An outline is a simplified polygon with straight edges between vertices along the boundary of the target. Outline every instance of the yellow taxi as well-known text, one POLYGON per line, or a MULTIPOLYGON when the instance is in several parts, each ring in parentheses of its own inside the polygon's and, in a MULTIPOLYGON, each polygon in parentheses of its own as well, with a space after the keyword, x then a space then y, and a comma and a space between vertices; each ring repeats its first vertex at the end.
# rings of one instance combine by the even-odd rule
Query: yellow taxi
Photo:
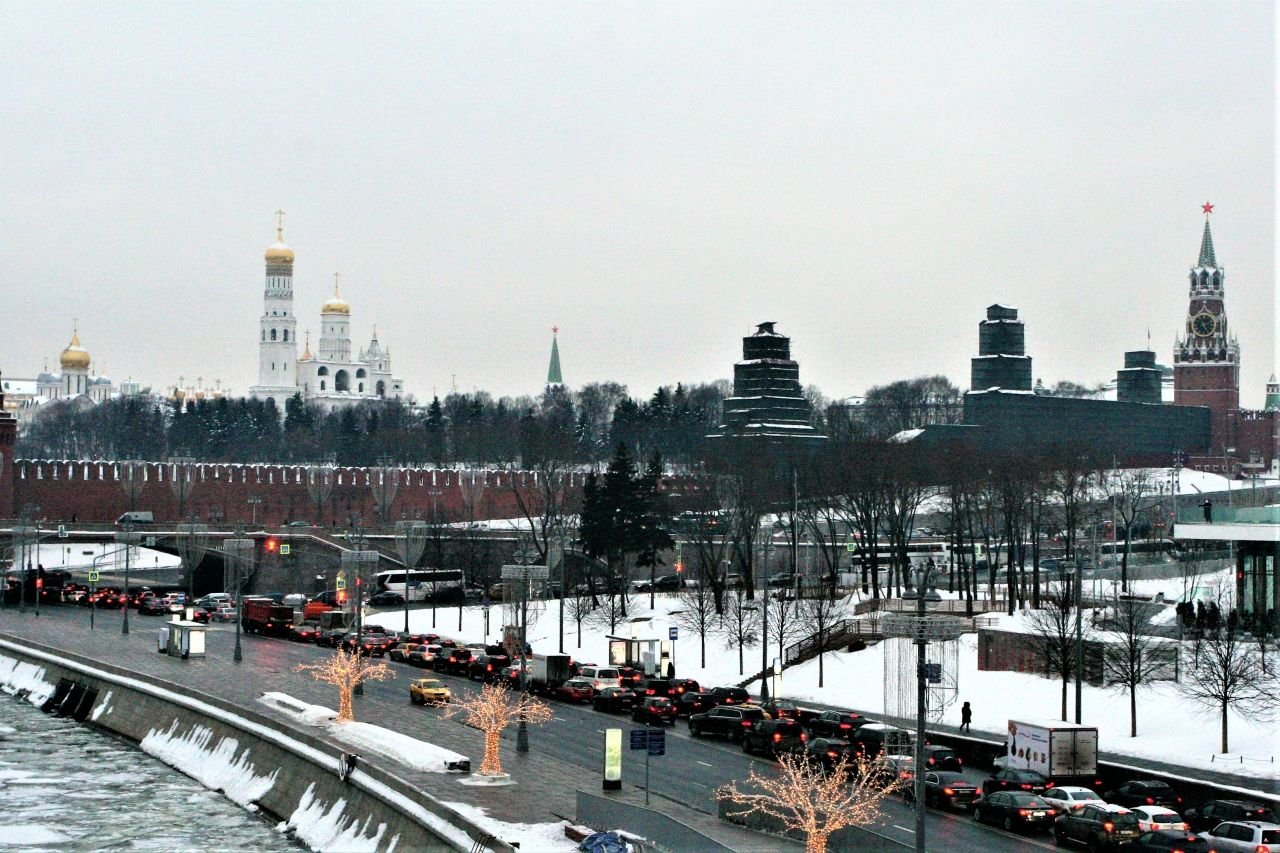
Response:
POLYGON ((410 683, 409 691, 411 704, 443 704, 451 701, 451 691, 441 680, 434 678, 420 678, 410 683))

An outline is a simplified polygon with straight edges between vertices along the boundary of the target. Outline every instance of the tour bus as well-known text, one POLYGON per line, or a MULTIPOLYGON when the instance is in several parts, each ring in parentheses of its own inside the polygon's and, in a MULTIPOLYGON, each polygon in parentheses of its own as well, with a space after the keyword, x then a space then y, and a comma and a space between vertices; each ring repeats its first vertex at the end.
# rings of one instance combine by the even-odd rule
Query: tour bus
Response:
POLYGON ((405 569, 396 569, 379 572, 374 577, 374 593, 386 591, 402 594, 408 601, 428 601, 456 603, 464 594, 463 571, 455 569, 436 569, 425 568, 408 570, 407 582, 405 569))

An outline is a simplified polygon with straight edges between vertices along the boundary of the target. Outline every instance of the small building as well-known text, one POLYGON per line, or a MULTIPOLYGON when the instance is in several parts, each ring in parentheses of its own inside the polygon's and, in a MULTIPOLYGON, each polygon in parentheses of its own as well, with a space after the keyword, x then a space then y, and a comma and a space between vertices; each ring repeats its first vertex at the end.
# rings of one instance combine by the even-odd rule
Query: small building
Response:
POLYGON ((1274 633, 1280 626, 1280 578, 1277 567, 1280 557, 1280 504, 1274 503, 1262 506, 1241 506, 1221 505, 1208 498, 1198 506, 1180 507, 1173 534, 1174 541, 1184 542, 1230 542, 1235 555, 1235 577, 1234 604, 1245 620, 1243 624, 1251 629, 1261 617, 1274 633))

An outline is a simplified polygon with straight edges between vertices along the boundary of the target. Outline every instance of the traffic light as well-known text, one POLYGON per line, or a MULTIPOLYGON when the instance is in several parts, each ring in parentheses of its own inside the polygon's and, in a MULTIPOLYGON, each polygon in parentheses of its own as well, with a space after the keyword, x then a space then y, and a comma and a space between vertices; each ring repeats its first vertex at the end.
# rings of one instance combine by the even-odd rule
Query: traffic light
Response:
POLYGON ((684 565, 681 561, 677 561, 674 565, 674 571, 678 574, 682 573, 684 569, 684 565))
POLYGON ((264 547, 266 552, 270 554, 276 553, 278 551, 279 541, 276 537, 269 537, 265 540, 264 547))
POLYGON ((336 599, 339 605, 345 604, 347 599, 347 593, 345 589, 338 589, 336 595, 336 599))

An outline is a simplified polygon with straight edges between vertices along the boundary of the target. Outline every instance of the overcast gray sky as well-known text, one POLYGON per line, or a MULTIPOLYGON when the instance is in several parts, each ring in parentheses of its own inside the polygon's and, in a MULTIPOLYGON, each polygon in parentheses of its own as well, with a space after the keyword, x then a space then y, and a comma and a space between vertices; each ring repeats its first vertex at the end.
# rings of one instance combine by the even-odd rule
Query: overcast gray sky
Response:
POLYGON ((0 273, 7 316, 0 365, 7 376, 32 376, 66 346, 75 317, 97 371, 161 386, 198 375, 244 392, 256 379, 264 247, 274 240, 274 210, 287 211, 285 238, 296 251, 295 314, 316 336, 319 310, 339 270, 357 344, 366 343, 374 324, 412 394, 481 388, 499 395, 540 391, 555 324, 567 384, 615 379, 645 397, 659 384, 727 378, 753 323, 774 319, 791 338, 803 381, 841 398, 890 380, 940 371, 964 388, 985 306, 998 301, 1020 308, 1036 378, 1096 382, 1113 378, 1125 350, 1151 344, 1165 363, 1181 327, 1207 199, 1233 327, 1242 342, 1244 403, 1259 406, 1266 378, 1276 367, 1275 14, 1272 2, 880 3, 50 3, 0 1, 0 273))

